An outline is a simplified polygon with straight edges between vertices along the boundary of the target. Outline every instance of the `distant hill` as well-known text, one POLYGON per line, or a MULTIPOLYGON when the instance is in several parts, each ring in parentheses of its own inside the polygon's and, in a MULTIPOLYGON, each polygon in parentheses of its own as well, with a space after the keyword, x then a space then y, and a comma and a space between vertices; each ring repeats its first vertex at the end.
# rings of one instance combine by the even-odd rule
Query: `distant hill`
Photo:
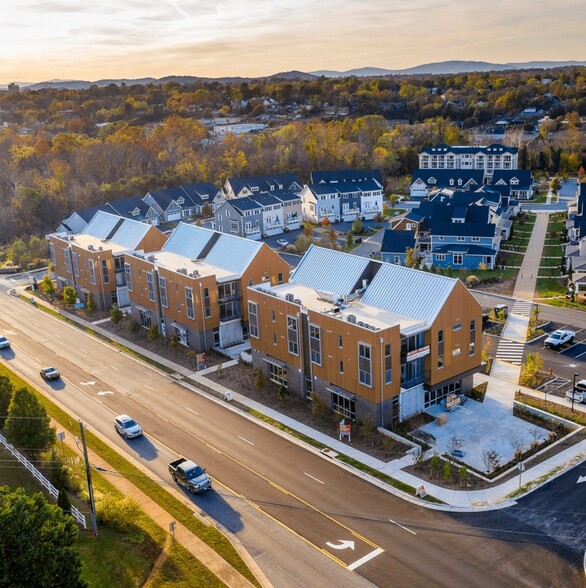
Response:
POLYGON ((193 83, 197 81, 217 81, 223 83, 232 83, 247 82, 257 79, 299 79, 310 80, 320 76, 331 77, 346 77, 351 76, 364 77, 393 75, 451 74, 474 72, 499 71, 521 69, 544 69, 569 66, 586 66, 586 61, 537 61, 500 64, 481 61, 455 61, 449 61, 425 64, 406 69, 394 70, 372 67, 357 68, 346 71, 324 70, 309 72, 294 71, 282 72, 268 76, 254 78, 250 77, 225 77, 215 78, 192 76, 180 76, 174 75, 158 78, 151 77, 132 79, 104 79, 95 81, 73 80, 52 80, 36 83, 21 83, 17 84, 23 89, 37 90, 45 88, 78 90, 88 88, 93 85, 103 87, 112 84, 120 85, 124 84, 128 86, 140 84, 163 84, 169 82, 184 84, 193 83))
POLYGON ((586 61, 539 61, 523 62, 499 64, 481 61, 457 61, 450 61, 425 64, 400 70, 395 70, 367 67, 343 71, 322 70, 309 72, 313 75, 331 77, 342 77, 355 76, 359 77, 372 76, 397 75, 438 74, 451 74, 475 72, 498 71, 521 69, 543 69, 570 66, 586 66, 586 61))

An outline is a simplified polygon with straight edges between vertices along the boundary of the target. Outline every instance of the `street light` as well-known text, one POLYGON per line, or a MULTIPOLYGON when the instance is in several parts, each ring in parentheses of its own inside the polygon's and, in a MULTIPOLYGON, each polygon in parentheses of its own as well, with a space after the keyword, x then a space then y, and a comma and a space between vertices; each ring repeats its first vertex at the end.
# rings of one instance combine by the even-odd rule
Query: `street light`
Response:
POLYGON ((572 390, 571 407, 571 411, 574 412, 574 402, 576 391, 576 381, 577 377, 581 374, 577 373, 573 373, 573 386, 572 390))

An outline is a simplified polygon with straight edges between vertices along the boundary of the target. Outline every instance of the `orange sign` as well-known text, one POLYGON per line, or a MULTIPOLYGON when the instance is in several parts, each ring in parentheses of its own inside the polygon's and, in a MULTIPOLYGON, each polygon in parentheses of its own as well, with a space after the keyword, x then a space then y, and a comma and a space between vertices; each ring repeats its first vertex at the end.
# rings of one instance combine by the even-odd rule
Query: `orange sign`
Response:
POLYGON ((340 424, 339 426, 339 430, 340 434, 351 434, 351 425, 349 424, 340 424))

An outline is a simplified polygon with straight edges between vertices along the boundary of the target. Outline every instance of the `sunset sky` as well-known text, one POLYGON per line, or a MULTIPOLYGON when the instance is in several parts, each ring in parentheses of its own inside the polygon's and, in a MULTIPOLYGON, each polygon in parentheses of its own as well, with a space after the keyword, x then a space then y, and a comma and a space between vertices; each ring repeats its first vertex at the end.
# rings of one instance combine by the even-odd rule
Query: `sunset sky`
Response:
POLYGON ((399 69, 430 62, 453 60, 479 60, 500 63, 537 60, 586 60, 586 0, 298 0, 50 0, 0 0, 0 84, 11 82, 35 82, 53 79, 84 79, 162 77, 167 75, 224 76, 262 76, 289 70, 311 71, 325 69, 345 70, 365 66, 399 69))

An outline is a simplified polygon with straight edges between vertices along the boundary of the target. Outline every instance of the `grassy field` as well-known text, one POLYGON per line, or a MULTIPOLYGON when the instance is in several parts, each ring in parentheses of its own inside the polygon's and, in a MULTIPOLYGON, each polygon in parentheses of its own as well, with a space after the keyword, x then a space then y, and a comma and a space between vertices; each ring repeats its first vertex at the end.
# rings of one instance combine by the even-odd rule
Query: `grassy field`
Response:
MULTIPOLYGON (((89 447, 107 462, 112 468, 123 476, 132 480, 133 484, 140 489, 169 513, 171 518, 183 524, 213 549, 253 584, 259 586, 258 582, 227 538, 216 529, 208 526, 195 517, 189 507, 176 499, 153 480, 96 437, 91 431, 87 431, 86 438, 89 447)), ((78 435, 78 424, 66 413, 35 389, 32 389, 35 394, 50 416, 72 435, 78 435)), ((203 582, 199 583, 199 576, 190 576, 191 585, 211 586, 222 585, 216 577, 193 557, 189 566, 193 575, 193 569, 197 569, 203 582)), ((29 387, 26 382, 4 365, 0 365, 0 374, 8 377, 16 388, 23 386, 29 387)), ((160 553, 166 533, 145 516, 152 526, 149 534, 159 546, 160 553)), ((108 493, 116 494, 118 491, 96 472, 92 476, 98 492, 104 483, 108 493)), ((184 570, 187 565, 177 562, 172 565, 178 570, 184 570)), ((120 586, 115 582, 103 586, 120 586)), ((115 549, 121 549, 119 544, 115 549)))
POLYGON ((546 298, 564 295, 566 291, 566 287, 565 284, 561 284, 558 280, 552 277, 553 278, 538 278, 536 284, 536 289, 535 296, 539 298, 546 298))

